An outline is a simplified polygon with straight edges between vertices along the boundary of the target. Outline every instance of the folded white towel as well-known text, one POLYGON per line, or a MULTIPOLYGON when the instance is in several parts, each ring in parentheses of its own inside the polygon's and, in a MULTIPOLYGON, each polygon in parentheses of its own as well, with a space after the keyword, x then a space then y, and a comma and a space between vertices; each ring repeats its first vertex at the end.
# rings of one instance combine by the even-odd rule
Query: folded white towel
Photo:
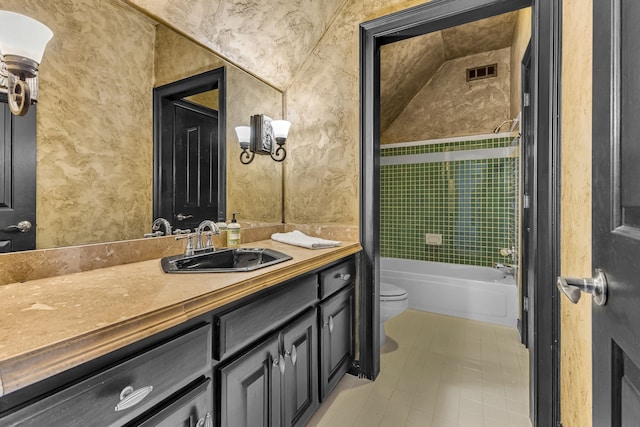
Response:
POLYGON ((271 239, 279 242, 312 249, 326 248, 339 246, 342 242, 338 241, 328 240, 315 237, 309 236, 299 231, 295 230, 287 233, 276 233, 272 234, 271 239))

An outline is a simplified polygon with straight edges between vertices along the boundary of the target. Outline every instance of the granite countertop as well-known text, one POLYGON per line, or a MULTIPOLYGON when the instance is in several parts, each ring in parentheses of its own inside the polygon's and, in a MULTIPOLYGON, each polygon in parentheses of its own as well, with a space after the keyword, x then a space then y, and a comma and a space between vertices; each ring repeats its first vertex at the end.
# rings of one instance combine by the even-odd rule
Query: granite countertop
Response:
POLYGON ((360 251, 362 246, 357 242, 344 242, 337 248, 311 250, 266 240, 243 245, 243 247, 265 247, 286 253, 294 259, 272 266, 250 272, 188 274, 167 274, 162 271, 159 259, 37 280, 0 286, 0 310, 2 317, 0 324, 0 396, 2 396, 184 322, 255 292, 313 270, 360 251))

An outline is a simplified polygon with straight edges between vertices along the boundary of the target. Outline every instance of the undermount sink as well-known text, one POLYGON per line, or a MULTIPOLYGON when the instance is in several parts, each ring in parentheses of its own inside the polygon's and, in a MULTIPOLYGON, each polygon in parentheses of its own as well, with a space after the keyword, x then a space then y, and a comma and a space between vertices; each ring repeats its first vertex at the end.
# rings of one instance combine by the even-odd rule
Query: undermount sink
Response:
POLYGON ((219 250, 191 255, 179 255, 162 258, 161 265, 165 273, 197 273, 220 272, 244 272, 258 269, 269 266, 292 259, 292 257, 283 253, 271 249, 263 248, 224 248, 219 250))

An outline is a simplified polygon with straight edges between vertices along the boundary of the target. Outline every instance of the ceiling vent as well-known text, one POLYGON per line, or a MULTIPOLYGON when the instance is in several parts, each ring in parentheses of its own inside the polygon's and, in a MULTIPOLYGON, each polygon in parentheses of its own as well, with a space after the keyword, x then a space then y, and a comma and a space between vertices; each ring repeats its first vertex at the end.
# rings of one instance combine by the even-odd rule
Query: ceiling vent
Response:
POLYGON ((488 78, 497 77, 497 63, 493 63, 495 64, 486 65, 478 67, 470 68, 466 70, 466 80, 471 81, 483 79, 488 78))

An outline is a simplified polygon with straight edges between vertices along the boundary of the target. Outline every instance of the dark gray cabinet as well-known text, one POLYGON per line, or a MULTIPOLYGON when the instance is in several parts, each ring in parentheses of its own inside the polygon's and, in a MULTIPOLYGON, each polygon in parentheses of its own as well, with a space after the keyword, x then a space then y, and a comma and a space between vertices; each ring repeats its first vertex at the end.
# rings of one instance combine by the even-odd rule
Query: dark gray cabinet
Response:
POLYGON ((320 397, 323 401, 335 387, 344 374, 349 370, 354 359, 354 341, 353 337, 354 323, 354 286, 351 285, 319 304, 321 330, 320 345, 320 397))
POLYGON ((317 328, 316 308, 310 310, 303 316, 288 327, 284 329, 281 335, 285 360, 283 400, 284 427, 304 425, 317 409, 319 405, 318 395, 317 328))
POLYGON ((253 427, 258 426, 302 426, 312 416, 318 406, 316 309, 312 308, 289 325, 257 346, 220 368, 221 388, 221 426, 253 427))
POLYGON ((127 424, 127 426, 148 427, 174 427, 178 426, 193 427, 214 427, 214 419, 212 410, 213 404, 213 387, 211 378, 203 377, 169 400, 160 409, 155 409, 149 417, 144 416, 127 424))
POLYGON ((259 426, 272 427, 296 427, 304 425, 351 366, 354 354, 354 287, 356 267, 354 257, 344 260, 228 304, 176 328, 162 332, 0 399, 0 426, 85 425, 225 427, 259 426))
POLYGON ((281 370, 284 365, 284 357, 280 352, 278 336, 274 336, 231 362, 220 370, 221 392, 220 425, 225 426, 250 427, 265 426, 280 426, 281 412, 280 407, 281 385, 281 370))
MULTIPOLYGON (((123 425, 167 406, 166 402, 200 378, 211 372, 212 361, 211 348, 211 328, 209 324, 204 324, 172 337, 121 361, 99 372, 92 372, 87 378, 53 393, 0 419, 0 426, 90 426, 123 425)), ((131 425, 140 425, 137 421, 131 425)))

